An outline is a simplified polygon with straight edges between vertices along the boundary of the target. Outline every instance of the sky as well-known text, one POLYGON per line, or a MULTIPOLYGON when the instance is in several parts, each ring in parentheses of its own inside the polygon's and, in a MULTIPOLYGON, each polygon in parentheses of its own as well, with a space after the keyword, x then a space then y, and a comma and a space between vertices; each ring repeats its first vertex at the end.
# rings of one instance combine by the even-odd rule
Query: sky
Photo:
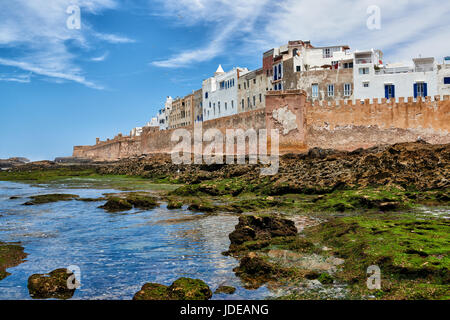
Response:
POLYGON ((95 143, 95 138, 111 138, 119 133, 128 134, 132 128, 146 124, 163 105, 166 96, 184 96, 201 87, 202 80, 211 76, 221 63, 225 71, 237 66, 253 69, 261 68, 263 52, 286 43, 290 40, 309 40, 316 46, 347 44, 352 50, 381 49, 384 53, 384 62, 407 61, 414 57, 432 56, 442 62, 442 57, 450 55, 450 1, 364 0, 283 0, 279 1, 257 0, 236 1, 232 0, 0 0, 0 158, 22 156, 33 160, 52 159, 59 156, 71 156, 73 145, 90 145, 95 143), (367 21, 373 21, 374 6, 379 9, 379 28, 368 28, 367 21), (80 9, 78 18, 75 8, 80 9))

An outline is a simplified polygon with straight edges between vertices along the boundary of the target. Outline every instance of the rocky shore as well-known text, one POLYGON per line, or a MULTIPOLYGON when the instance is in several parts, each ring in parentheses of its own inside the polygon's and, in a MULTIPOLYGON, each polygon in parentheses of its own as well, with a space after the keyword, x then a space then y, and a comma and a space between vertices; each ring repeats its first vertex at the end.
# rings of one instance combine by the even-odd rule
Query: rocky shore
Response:
MULTIPOLYGON (((432 145, 419 141, 414 143, 395 144, 348 152, 315 148, 306 153, 281 156, 279 172, 273 176, 260 176, 260 165, 174 165, 168 155, 150 155, 110 162, 96 162, 73 164, 50 162, 27 163, 0 172, 0 180, 40 183, 67 181, 74 177, 79 181, 86 180, 113 183, 126 192, 118 194, 107 194, 97 199, 84 199, 74 195, 51 195, 31 196, 28 203, 34 205, 56 201, 104 201, 100 207, 110 212, 126 211, 135 208, 147 210, 166 204, 168 210, 178 210, 183 207, 203 215, 195 215, 195 220, 218 214, 239 214, 239 223, 229 236, 230 246, 223 254, 232 256, 239 260, 239 266, 233 270, 247 288, 255 289, 265 284, 279 299, 448 299, 450 258, 448 248, 449 220, 444 216, 424 214, 423 207, 450 208, 450 145, 432 145), (370 265, 381 268, 382 280, 381 288, 374 290, 367 287, 367 269, 370 265), (133 191, 145 189, 146 183, 174 186, 156 193, 133 191)), ((212 293, 207 285, 197 280, 180 279, 168 286, 147 282, 136 295, 134 299, 209 299, 212 293), (175 290, 176 283, 183 284, 183 289, 175 290)), ((217 292, 230 293, 234 290, 225 286, 217 292)))

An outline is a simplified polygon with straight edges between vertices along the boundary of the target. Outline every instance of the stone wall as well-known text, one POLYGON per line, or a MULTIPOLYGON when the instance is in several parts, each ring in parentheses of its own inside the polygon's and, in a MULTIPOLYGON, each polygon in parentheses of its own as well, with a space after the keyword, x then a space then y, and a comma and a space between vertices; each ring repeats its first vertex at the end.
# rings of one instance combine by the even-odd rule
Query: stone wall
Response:
POLYGON ((333 102, 329 104, 325 102, 306 103, 307 143, 309 148, 315 147, 351 150, 370 147, 379 144, 390 144, 402 142, 415 141, 421 139, 433 144, 450 143, 450 102, 448 96, 444 96, 442 102, 437 95, 432 102, 429 96, 423 101, 419 99, 415 103, 412 98, 399 98, 397 102, 391 100, 381 99, 380 101, 376 99, 371 103, 367 99, 362 105, 359 100, 353 104, 351 100, 339 103, 333 102))
MULTIPOLYGON (((413 141, 421 139, 433 144, 450 143, 450 97, 445 95, 441 101, 437 95, 432 101, 430 97, 414 102, 412 98, 404 99, 399 97, 398 101, 375 100, 370 104, 368 99, 362 103, 358 101, 352 104, 352 100, 336 102, 307 102, 305 92, 301 90, 292 90, 288 91, 269 91, 266 95, 266 108, 202 122, 203 132, 211 128, 219 129, 225 136, 226 129, 267 129, 270 136, 270 129, 279 129, 279 153, 299 152, 315 147, 351 150, 370 147, 374 145, 413 141)), ((123 137, 119 135, 112 140, 100 141, 92 146, 75 146, 73 156, 101 160, 109 160, 154 153, 170 153, 177 143, 170 140, 174 130, 161 131, 153 127, 145 127, 140 137, 123 137)), ((191 132, 193 138, 194 125, 182 128, 191 132)))

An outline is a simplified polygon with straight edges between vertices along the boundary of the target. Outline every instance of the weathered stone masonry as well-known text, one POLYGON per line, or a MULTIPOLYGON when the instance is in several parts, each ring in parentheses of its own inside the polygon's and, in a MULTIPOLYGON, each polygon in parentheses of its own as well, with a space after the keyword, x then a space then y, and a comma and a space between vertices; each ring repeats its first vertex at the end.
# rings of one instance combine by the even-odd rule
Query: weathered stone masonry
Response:
MULTIPOLYGON (((216 128, 225 133, 225 129, 280 129, 280 153, 299 152, 315 147, 349 150, 381 144, 414 141, 420 138, 431 143, 450 143, 450 97, 445 95, 441 101, 437 96, 432 102, 429 96, 423 101, 414 102, 411 97, 406 101, 400 97, 398 102, 382 100, 371 103, 367 99, 362 105, 358 100, 354 105, 351 100, 324 104, 307 102, 305 92, 300 90, 272 91, 266 94, 266 108, 247 112, 203 122, 203 132, 210 128, 216 128)), ((147 127, 139 137, 126 137, 118 136, 112 140, 98 142, 94 146, 75 146, 73 156, 90 158, 100 160, 109 160, 154 153, 169 153, 176 144, 170 140, 173 130, 160 131, 156 128, 147 127)), ((193 132, 193 125, 184 128, 193 132)))

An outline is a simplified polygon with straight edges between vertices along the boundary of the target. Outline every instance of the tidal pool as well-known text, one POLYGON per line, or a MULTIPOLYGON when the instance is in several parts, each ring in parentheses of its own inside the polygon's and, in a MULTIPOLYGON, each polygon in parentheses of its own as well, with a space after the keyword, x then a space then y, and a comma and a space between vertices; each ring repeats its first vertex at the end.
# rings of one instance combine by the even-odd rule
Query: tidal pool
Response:
POLYGON ((77 266, 81 273, 81 288, 77 289, 72 299, 131 299, 145 282, 154 282, 169 285, 179 277, 188 277, 201 279, 209 285, 213 292, 221 284, 235 286, 237 290, 233 295, 217 294, 212 299, 263 299, 271 294, 265 286, 255 290, 246 290, 232 270, 239 263, 236 259, 221 255, 229 246, 228 235, 237 223, 238 217, 231 215, 222 215, 205 217, 193 220, 183 219, 199 214, 190 212, 185 208, 178 210, 168 210, 164 204, 154 210, 144 211, 135 209, 122 213, 110 213, 98 208, 103 202, 66 201, 32 206, 22 206, 28 196, 40 194, 63 193, 77 194, 81 197, 92 198, 101 197, 103 193, 120 192, 113 189, 90 189, 85 185, 79 189, 62 185, 32 186, 25 184, 0 181, 0 242, 20 242, 28 255, 25 262, 7 270, 12 274, 0 282, 0 299, 31 299, 28 293, 27 284, 28 277, 35 273, 46 273, 58 268, 77 266), (11 196, 21 197, 11 200, 11 196))

